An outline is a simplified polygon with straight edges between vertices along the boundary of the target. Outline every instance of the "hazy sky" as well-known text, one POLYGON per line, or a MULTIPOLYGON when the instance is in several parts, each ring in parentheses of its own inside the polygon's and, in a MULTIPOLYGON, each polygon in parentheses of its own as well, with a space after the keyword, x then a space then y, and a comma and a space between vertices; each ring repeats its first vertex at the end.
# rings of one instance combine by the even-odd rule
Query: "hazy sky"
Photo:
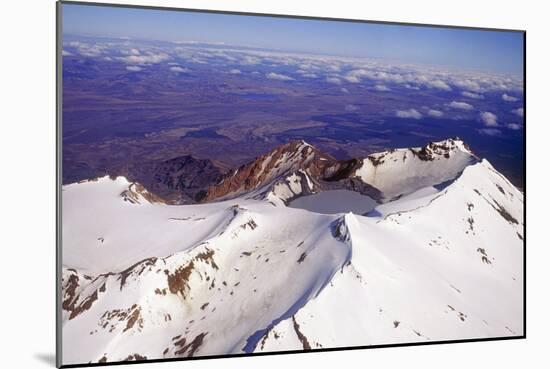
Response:
POLYGON ((152 40, 222 42, 234 45, 241 45, 300 52, 308 52, 334 55, 376 57, 414 63, 431 64, 519 75, 523 75, 523 34, 518 32, 486 31, 362 23, 357 23, 219 14, 93 6, 85 5, 63 4, 63 34, 123 37, 152 40))

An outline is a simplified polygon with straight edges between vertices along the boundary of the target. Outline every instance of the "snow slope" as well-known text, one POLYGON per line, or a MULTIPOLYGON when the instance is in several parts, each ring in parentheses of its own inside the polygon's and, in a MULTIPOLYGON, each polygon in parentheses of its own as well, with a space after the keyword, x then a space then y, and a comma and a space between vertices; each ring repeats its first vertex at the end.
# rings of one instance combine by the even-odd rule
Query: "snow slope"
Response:
POLYGON ((331 347, 508 336, 523 334, 523 228, 522 221, 523 195, 495 171, 488 162, 484 161, 467 168, 457 181, 442 192, 402 201, 404 211, 398 211, 399 203, 382 205, 379 216, 365 217, 348 214, 345 218, 351 234, 349 242, 352 252, 351 262, 338 273, 316 299, 310 301, 291 319, 281 322, 270 331, 257 351, 271 351, 302 343, 296 341, 298 325, 300 334, 307 338, 309 347, 331 347))
POLYGON ((434 186, 464 164, 467 155, 457 148, 455 166, 444 168, 442 175, 426 169, 437 183, 416 180, 416 186, 404 186, 409 194, 378 206, 367 214, 322 214, 288 207, 271 193, 267 198, 246 193, 235 199, 206 204, 173 206, 162 204, 121 177, 63 186, 63 364, 67 364, 253 352, 469 338, 515 336, 523 334, 523 195, 485 160, 465 165, 445 188, 434 186))
POLYGON ((363 160, 363 165, 355 171, 355 175, 382 192, 387 200, 397 196, 410 193, 425 187, 439 184, 453 179, 462 172, 465 167, 477 161, 475 156, 460 139, 448 139, 443 141, 431 143, 422 148, 415 148, 399 149, 373 154, 363 160))

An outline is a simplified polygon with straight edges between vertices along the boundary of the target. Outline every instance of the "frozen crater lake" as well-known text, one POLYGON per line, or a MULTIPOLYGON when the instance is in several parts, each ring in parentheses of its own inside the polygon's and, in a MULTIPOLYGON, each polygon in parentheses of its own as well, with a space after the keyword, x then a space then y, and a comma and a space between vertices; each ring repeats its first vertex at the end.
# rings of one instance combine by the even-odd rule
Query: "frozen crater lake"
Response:
POLYGON ((370 197, 354 191, 346 190, 330 190, 306 196, 300 197, 290 202, 288 206, 292 208, 296 208, 303 209, 317 213, 328 214, 344 213, 351 212, 359 215, 363 215, 373 209, 379 204, 370 197))

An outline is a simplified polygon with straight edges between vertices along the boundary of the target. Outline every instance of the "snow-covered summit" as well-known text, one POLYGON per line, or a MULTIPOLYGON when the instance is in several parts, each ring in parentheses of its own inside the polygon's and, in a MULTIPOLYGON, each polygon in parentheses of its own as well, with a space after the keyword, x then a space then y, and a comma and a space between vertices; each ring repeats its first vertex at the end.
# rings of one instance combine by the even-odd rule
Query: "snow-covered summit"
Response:
POLYGON ((457 138, 430 143, 423 147, 398 149, 372 154, 362 160, 362 165, 355 171, 355 175, 363 181, 381 191, 385 199, 390 199, 413 192, 427 186, 435 186, 454 179, 468 166, 479 160, 462 140, 457 138))
MULTIPOLYGON (((374 183, 386 190, 405 191, 401 197, 378 205, 368 214, 322 214, 284 206, 279 197, 288 188, 293 195, 317 179, 306 169, 292 167, 282 176, 273 176, 274 181, 228 200, 192 205, 168 205, 148 200, 139 190, 139 185, 122 178, 106 178, 63 186, 63 364, 151 359, 364 345, 419 342, 523 335, 523 194, 485 160, 479 160, 458 139, 431 144, 424 148, 392 150, 375 156, 374 183), (445 186, 433 186, 449 177, 445 186)), ((284 152, 270 158, 282 167, 319 154, 298 141, 283 162, 284 152)), ((356 176, 352 165, 345 170, 353 180, 364 181, 356 176)), ((373 160, 356 161, 362 168, 373 160)))

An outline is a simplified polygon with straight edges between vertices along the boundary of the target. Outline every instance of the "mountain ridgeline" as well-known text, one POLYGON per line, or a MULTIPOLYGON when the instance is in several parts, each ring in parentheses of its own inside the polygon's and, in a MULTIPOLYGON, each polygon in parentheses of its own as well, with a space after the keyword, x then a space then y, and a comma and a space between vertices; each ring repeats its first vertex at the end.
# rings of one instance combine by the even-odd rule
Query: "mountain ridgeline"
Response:
POLYGON ((438 184, 453 179, 468 165, 479 160, 464 142, 456 138, 437 142, 432 142, 423 147, 391 150, 372 154, 364 158, 354 158, 347 160, 338 160, 302 140, 295 140, 280 146, 254 160, 224 174, 210 159, 198 159, 189 155, 182 156, 163 161, 132 166, 123 174, 130 180, 139 183, 168 204, 183 204, 204 203, 224 200, 240 196, 245 193, 251 193, 256 197, 273 193, 286 203, 297 197, 328 190, 343 189, 355 191, 382 202, 413 191, 427 184, 438 184))
MULTIPOLYGON (((63 240, 62 317, 64 364, 235 354, 497 337, 515 337, 523 335, 523 295, 524 195, 486 160, 476 157, 460 139, 450 139, 418 148, 391 150, 348 161, 338 161, 301 140, 288 143, 227 174, 208 187, 201 204, 170 205, 138 183, 123 177, 106 177, 63 186, 63 240), (348 211, 325 213, 287 206, 293 199, 334 189, 356 190, 377 200, 374 209, 366 213, 348 211)), ((202 188, 204 181, 186 174, 187 167, 210 172, 211 166, 186 158, 161 166, 159 183, 176 188, 202 188)))

